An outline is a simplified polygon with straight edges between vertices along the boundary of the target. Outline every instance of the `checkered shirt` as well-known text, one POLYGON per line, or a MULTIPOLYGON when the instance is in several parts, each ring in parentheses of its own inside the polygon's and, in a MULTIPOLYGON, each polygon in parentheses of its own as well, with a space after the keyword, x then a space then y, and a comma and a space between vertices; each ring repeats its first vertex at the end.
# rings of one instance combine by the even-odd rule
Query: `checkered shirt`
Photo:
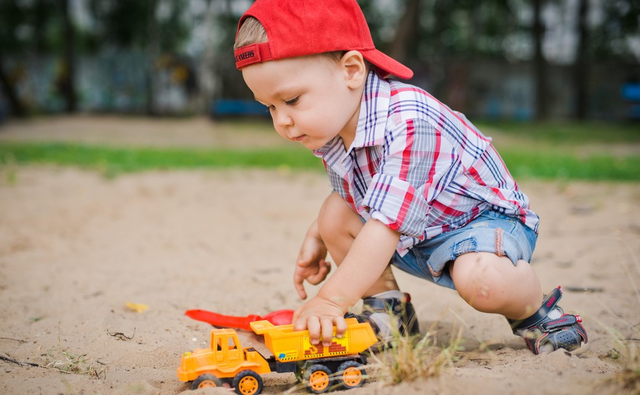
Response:
POLYGON ((521 192, 498 153, 491 144, 491 138, 486 137, 460 113, 453 111, 422 89, 401 82, 381 79, 372 71, 368 77, 362 100, 355 140, 346 152, 341 138, 337 136, 320 149, 314 150, 314 154, 322 159, 334 191, 338 192, 351 208, 364 219, 375 218, 401 234, 397 250, 402 256, 413 246, 421 241, 464 226, 486 210, 494 210, 517 218, 537 233, 539 218, 529 207, 528 197, 521 192))

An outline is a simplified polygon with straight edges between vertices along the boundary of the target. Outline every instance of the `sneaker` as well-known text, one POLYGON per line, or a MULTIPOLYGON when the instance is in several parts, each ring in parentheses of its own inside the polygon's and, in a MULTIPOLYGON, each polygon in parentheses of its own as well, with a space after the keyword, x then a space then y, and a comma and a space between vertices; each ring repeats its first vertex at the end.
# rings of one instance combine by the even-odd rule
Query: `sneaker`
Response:
POLYGON ((374 350, 381 350, 385 348, 392 342, 394 335, 394 330, 399 332, 402 335, 412 335, 419 334, 419 326, 415 311, 411 303, 411 298, 409 294, 398 291, 388 291, 367 298, 363 298, 363 304, 362 313, 359 314, 347 313, 344 318, 356 318, 360 323, 369 322, 373 329, 379 341, 370 348, 374 350))
POLYGON ((557 304, 562 296, 562 291, 560 286, 545 297, 542 305, 538 311, 531 316, 523 320, 507 320, 510 324, 514 334, 522 337, 530 350, 536 355, 542 353, 551 352, 560 348, 570 351, 576 350, 588 342, 587 334, 582 324, 582 320, 579 315, 565 314, 563 310, 557 304))

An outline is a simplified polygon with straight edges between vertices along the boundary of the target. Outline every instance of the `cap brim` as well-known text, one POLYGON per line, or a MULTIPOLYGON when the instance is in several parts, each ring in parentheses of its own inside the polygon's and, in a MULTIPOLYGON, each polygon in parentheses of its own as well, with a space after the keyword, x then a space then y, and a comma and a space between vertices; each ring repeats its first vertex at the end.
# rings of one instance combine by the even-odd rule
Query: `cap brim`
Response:
POLYGON ((407 80, 413 77, 413 71, 401 63, 381 52, 376 49, 370 50, 360 51, 366 60, 367 60, 375 66, 387 73, 402 79, 407 80))

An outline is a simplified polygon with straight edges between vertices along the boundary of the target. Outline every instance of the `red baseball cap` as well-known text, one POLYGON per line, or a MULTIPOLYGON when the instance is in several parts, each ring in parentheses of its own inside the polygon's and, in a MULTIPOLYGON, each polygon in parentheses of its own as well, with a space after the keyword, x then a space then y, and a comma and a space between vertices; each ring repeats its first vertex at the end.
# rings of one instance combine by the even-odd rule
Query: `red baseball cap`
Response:
POLYGON ((367 22, 356 0, 257 0, 245 13, 239 21, 238 30, 247 17, 254 17, 264 26, 269 42, 246 45, 234 51, 236 66, 239 69, 255 63, 301 56, 319 54, 327 52, 356 50, 362 53, 363 57, 385 73, 403 79, 410 79, 413 75, 412 70, 376 49, 373 42, 367 22))

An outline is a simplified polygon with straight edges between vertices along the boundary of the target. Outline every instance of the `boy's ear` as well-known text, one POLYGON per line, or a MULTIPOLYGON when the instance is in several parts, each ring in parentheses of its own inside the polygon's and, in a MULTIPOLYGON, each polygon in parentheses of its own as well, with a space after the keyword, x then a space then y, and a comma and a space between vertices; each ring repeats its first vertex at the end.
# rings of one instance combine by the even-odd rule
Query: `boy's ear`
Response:
POLYGON ((367 68, 366 63, 362 55, 359 51, 352 50, 343 55, 340 61, 340 64, 345 74, 345 76, 348 86, 353 89, 358 88, 366 82, 367 74, 367 68))

